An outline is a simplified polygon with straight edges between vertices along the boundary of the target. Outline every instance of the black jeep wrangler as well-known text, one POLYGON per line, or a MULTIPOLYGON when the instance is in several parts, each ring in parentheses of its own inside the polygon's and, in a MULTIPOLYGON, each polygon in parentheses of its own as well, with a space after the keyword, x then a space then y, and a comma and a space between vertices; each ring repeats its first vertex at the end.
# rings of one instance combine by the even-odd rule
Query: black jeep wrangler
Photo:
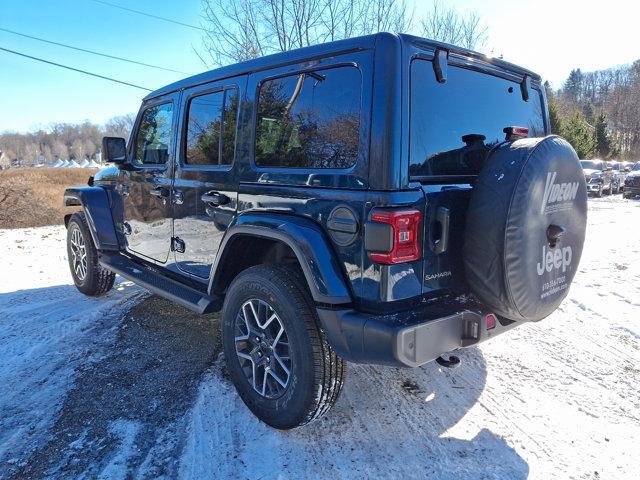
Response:
POLYGON ((103 138, 102 156, 116 166, 102 170, 84 187, 66 189, 64 204, 81 206, 83 211, 66 217, 69 265, 77 288, 86 295, 105 295, 117 274, 202 314, 222 310, 223 347, 229 374, 246 405, 265 423, 283 429, 302 425, 322 415, 336 402, 345 379, 346 361, 412 367, 435 360, 444 366, 455 366, 460 360, 446 353, 480 343, 527 321, 538 321, 552 313, 563 300, 578 268, 586 229, 586 184, 577 155, 566 141, 550 134, 546 103, 540 77, 528 70, 457 47, 407 35, 382 33, 278 54, 203 73, 154 91, 144 99, 128 145, 120 138, 103 138))

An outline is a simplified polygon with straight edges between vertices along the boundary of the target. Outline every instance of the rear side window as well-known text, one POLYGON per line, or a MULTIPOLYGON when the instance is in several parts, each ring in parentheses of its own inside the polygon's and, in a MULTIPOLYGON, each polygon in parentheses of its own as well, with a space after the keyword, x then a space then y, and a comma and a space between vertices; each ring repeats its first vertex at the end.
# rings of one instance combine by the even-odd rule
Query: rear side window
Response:
POLYGON ((359 141, 361 89, 361 74, 357 68, 349 66, 303 73, 267 81, 261 84, 258 98, 255 152, 255 162, 260 167, 281 167, 319 169, 348 168, 354 165, 357 160, 359 141))
POLYGON ((235 142, 238 104, 238 90, 233 88, 227 90, 210 93, 194 97, 189 100, 187 108, 187 130, 185 152, 185 165, 229 165, 233 163, 235 142))
POLYGON ((464 68, 449 66, 446 83, 437 83, 432 62, 425 60, 414 60, 411 64, 410 133, 410 176, 465 175, 476 175, 482 167, 486 153, 491 147, 505 138, 504 128, 511 126, 528 127, 530 137, 545 135, 541 97, 537 90, 532 89, 528 101, 523 101, 519 83, 495 76, 464 68))
POLYGON ((167 103, 146 108, 143 113, 136 137, 134 162, 141 165, 163 165, 167 163, 172 148, 173 128, 173 107, 172 103, 167 103))

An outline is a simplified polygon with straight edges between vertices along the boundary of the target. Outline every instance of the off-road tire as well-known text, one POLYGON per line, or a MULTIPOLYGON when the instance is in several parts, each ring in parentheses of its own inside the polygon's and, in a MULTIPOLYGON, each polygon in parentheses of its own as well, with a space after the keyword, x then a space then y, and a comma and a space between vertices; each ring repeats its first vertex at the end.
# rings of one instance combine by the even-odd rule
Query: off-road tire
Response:
POLYGON ((108 292, 113 287, 115 279, 115 274, 101 266, 98 262, 98 255, 89 228, 84 212, 78 212, 73 214, 69 220, 67 227, 67 250, 69 265, 72 277, 77 288, 82 293, 89 296, 102 296, 108 292), (86 273, 82 279, 74 267, 74 258, 72 248, 72 238, 76 229, 79 231, 84 243, 86 254, 86 273))
POLYGON ((222 329, 224 353, 228 372, 241 398, 257 418, 274 428, 289 429, 306 424, 324 415, 337 401, 346 376, 346 362, 337 356, 328 344, 320 325, 311 296, 306 287, 305 280, 296 269, 288 266, 260 265, 245 270, 234 279, 227 292, 222 313, 222 329), (255 381, 251 384, 242 368, 236 347, 236 322, 241 322, 240 308, 252 299, 266 302, 278 316, 287 336, 291 362, 287 386, 278 398, 267 398, 254 389, 255 381))

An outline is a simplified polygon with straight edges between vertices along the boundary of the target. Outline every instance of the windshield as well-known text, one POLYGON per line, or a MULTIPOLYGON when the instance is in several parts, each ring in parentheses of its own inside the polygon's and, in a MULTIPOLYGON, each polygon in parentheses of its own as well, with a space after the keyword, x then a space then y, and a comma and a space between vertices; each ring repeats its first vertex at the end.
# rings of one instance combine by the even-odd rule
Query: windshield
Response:
POLYGON ((593 161, 589 160, 581 160, 580 162, 583 169, 587 169, 602 170, 603 166, 602 162, 593 161))
POLYGON ((410 135, 410 176, 417 177, 432 176, 477 175, 482 167, 488 150, 497 143, 505 140, 504 128, 512 126, 527 127, 529 137, 545 136, 541 96, 538 90, 531 88, 528 102, 523 100, 519 83, 475 70, 448 65, 446 82, 438 84, 431 61, 419 59, 411 62, 410 135))

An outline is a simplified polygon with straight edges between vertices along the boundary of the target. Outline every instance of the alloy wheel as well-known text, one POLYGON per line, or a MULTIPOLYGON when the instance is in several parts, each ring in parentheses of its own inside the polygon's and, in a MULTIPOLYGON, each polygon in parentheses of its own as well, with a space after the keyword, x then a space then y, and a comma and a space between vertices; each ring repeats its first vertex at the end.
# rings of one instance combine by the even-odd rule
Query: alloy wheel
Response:
POLYGON ((87 251, 84 237, 80 229, 74 225, 72 231, 70 243, 73 265, 73 269, 77 278, 81 281, 84 281, 87 273, 87 251))
POLYGON ((245 377, 254 390, 260 395, 269 399, 276 399, 283 395, 289 384, 292 368, 291 355, 288 336, 280 318, 274 309, 265 301, 258 299, 250 299, 241 306, 236 316, 235 323, 235 344, 237 357, 245 377))

